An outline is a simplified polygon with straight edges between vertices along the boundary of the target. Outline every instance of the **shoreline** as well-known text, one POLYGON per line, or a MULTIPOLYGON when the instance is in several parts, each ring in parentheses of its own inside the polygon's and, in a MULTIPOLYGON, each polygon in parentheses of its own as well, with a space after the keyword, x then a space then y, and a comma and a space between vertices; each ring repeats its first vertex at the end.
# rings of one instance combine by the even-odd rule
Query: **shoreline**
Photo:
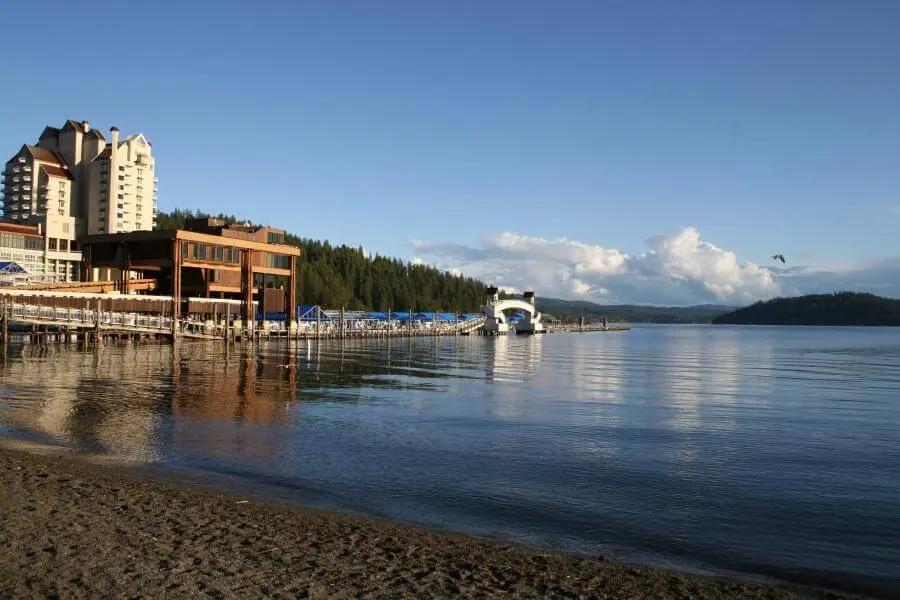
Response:
POLYGON ((729 577, 707 577, 658 568, 607 562, 378 519, 292 505, 219 490, 196 483, 162 481, 104 457, 84 457, 64 448, 21 444, 18 449, 0 443, 0 473, 4 492, 0 498, 0 593, 2 597, 119 595, 140 590, 143 596, 171 595, 358 597, 430 597, 511 595, 517 597, 756 598, 840 597, 840 594, 790 586, 776 587, 729 577))

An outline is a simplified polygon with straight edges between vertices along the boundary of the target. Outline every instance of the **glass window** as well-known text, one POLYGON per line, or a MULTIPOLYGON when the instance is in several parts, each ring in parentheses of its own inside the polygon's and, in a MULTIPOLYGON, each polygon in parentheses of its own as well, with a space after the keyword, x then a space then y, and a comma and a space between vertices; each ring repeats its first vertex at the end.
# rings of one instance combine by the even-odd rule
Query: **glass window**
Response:
POLYGON ((64 239, 60 239, 59 242, 59 250, 62 251, 67 252, 68 250, 68 240, 64 239))
POLYGON ((48 238, 48 249, 53 251, 57 250, 57 242, 56 238, 48 238))

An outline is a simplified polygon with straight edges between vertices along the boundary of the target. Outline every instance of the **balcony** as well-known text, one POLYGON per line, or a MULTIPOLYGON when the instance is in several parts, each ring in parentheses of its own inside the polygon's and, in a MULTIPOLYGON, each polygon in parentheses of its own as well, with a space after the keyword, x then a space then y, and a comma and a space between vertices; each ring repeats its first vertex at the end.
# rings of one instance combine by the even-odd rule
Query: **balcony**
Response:
POLYGON ((21 164, 25 164, 27 161, 28 160, 24 157, 18 157, 17 161, 21 164))
POLYGON ((26 165, 21 168, 26 172, 31 172, 32 170, 31 166, 27 165, 26 165))
POLYGON ((30 175, 24 175, 23 177, 23 181, 30 182, 31 182, 32 179, 30 175))

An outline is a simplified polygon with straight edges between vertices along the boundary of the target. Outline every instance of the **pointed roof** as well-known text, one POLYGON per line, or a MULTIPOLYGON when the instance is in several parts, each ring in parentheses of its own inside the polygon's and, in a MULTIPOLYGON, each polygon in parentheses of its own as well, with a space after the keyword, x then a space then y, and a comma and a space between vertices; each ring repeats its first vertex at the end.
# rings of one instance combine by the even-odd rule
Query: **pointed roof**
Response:
POLYGON ((40 166, 47 174, 48 176, 55 177, 64 178, 70 180, 74 180, 74 178, 67 168, 63 168, 58 166, 48 165, 45 164, 40 166))
POLYGON ((99 153, 92 161, 93 162, 99 160, 109 160, 111 157, 111 149, 112 151, 111 145, 107 145, 104 150, 99 153))
POLYGON ((68 119, 62 128, 62 131, 70 130, 71 129, 77 131, 83 132, 84 128, 82 124, 71 119, 68 119))
POLYGON ((105 137, 102 134, 98 129, 93 128, 85 135, 88 136, 92 136, 105 141, 105 137))
POLYGON ((61 129, 51 126, 47 126, 40 135, 39 139, 43 139, 47 137, 58 137, 61 129))
POLYGON ((23 147, 34 159, 46 162, 55 163, 61 166, 65 166, 66 162, 59 154, 54 151, 36 146, 25 145, 23 147))
POLYGON ((9 261, 0 262, 0 274, 26 274, 29 272, 17 262, 9 261))

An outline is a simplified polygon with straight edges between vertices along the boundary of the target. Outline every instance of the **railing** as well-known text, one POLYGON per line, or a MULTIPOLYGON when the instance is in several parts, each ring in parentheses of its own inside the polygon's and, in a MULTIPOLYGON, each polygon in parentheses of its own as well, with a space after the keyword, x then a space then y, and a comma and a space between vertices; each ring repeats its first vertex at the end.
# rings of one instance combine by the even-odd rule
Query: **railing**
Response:
MULTIPOLYGON (((484 325, 485 317, 456 321, 423 321, 413 322, 362 320, 344 320, 343 325, 339 319, 322 320, 318 322, 300 321, 289 329, 283 321, 272 321, 253 324, 251 330, 245 330, 237 317, 231 322, 197 319, 189 316, 178 320, 175 333, 196 337, 217 338, 249 333, 256 336, 297 338, 322 337, 447 336, 471 333, 484 325)), ((38 325, 53 325, 70 328, 111 330, 121 332, 169 334, 173 332, 173 317, 160 314, 100 310, 93 308, 57 307, 26 303, 5 301, 4 305, 9 322, 38 325)))
MULTIPOLYGON (((9 309, 8 315, 11 321, 44 322, 55 324, 97 328, 98 320, 98 310, 89 309, 49 307, 45 306, 25 304, 13 304, 9 309)), ((148 330, 155 330, 165 332, 172 332, 172 317, 139 313, 107 311, 100 310, 99 315, 99 326, 113 329, 148 330)))

